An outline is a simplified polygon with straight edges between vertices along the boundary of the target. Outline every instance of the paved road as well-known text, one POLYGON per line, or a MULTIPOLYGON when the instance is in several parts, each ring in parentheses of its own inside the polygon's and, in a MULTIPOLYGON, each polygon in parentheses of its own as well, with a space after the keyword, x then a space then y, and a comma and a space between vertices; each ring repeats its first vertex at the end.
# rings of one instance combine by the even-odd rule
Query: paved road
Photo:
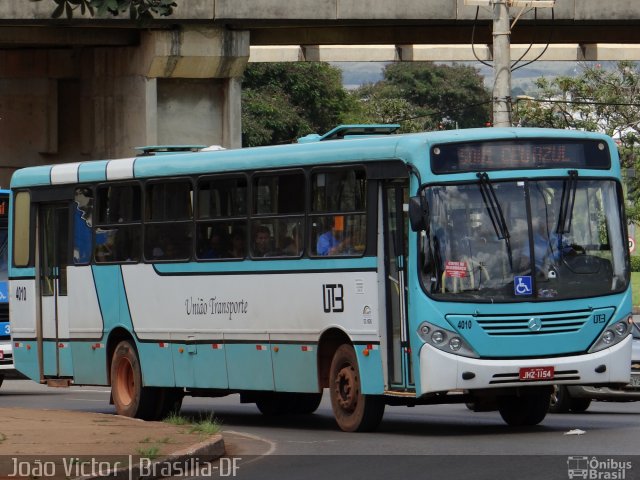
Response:
MULTIPOLYGON (((425 406, 411 408, 389 406, 378 432, 363 434, 346 434, 336 429, 326 396, 317 414, 306 417, 265 418, 253 405, 241 405, 236 395, 218 399, 186 398, 182 413, 195 416, 213 414, 222 424, 229 454, 244 458, 237 479, 295 478, 395 478, 412 475, 421 478, 474 479, 515 478, 519 479, 568 478, 568 457, 596 459, 605 474, 619 462, 631 461, 631 469, 625 469, 624 479, 640 478, 640 403, 594 403, 586 414, 549 415, 539 427, 517 430, 507 427, 496 412, 473 413, 461 405, 425 406), (576 429, 584 431, 583 435, 566 435, 576 429)), ((0 392, 0 405, 90 411, 107 413, 114 411, 108 404, 109 390, 104 388, 49 389, 27 381, 6 381, 0 392)))

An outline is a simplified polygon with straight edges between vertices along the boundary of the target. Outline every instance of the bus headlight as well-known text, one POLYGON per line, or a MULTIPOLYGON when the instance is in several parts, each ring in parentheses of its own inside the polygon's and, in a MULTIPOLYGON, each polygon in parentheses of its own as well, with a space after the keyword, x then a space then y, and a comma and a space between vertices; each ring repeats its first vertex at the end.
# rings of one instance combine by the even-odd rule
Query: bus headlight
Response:
POLYGON ((627 324, 624 322, 619 322, 614 325, 614 327, 615 333, 619 336, 624 336, 627 332, 627 324))
POLYGON ((432 343, 437 345, 441 344, 446 340, 446 336, 444 332, 440 330, 436 330, 431 336, 432 343))
POLYGON ((601 334, 597 340, 589 350, 589 353, 596 352, 612 346, 620 342, 626 338, 630 332, 630 326, 633 318, 630 314, 625 320, 619 321, 612 325, 609 325, 601 334))
POLYGON ((463 338, 456 332, 426 322, 422 322, 417 329, 418 336, 426 343, 440 350, 450 353, 467 357, 478 358, 479 356, 463 338))
POLYGON ((459 337, 455 337, 451 339, 449 343, 449 347, 452 351, 456 351, 457 352, 462 346, 462 342, 460 338, 459 337))

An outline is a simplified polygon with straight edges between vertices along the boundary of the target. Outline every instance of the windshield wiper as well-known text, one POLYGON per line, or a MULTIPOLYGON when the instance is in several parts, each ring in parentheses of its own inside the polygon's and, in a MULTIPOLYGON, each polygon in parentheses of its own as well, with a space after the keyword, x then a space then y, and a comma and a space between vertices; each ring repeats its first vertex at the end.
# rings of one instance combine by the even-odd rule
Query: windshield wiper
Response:
POLYGON ((569 178, 563 181, 563 185, 558 222, 556 230, 556 234, 563 234, 570 233, 571 228, 572 214, 574 206, 578 180, 578 173, 575 169, 568 172, 569 178))
POLYGON ((487 210, 495 232, 499 240, 504 240, 507 248, 507 252, 510 266, 512 269, 512 251, 510 243, 510 236, 500 203, 497 198, 495 191, 487 173, 483 172, 477 174, 482 198, 487 210))

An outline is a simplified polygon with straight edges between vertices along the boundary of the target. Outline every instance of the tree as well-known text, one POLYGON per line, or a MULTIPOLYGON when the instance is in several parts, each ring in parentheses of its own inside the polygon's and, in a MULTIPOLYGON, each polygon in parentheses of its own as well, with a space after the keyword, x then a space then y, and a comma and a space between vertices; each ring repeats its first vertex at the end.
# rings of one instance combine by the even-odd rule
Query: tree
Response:
MULTIPOLYGON (((92 17, 97 13, 98 17, 108 14, 115 16, 129 11, 129 15, 132 20, 142 21, 150 19, 155 15, 162 16, 167 16, 173 14, 173 8, 178 6, 174 0, 53 0, 57 5, 52 14, 52 18, 58 18, 65 14, 69 20, 73 17, 75 11, 79 8, 82 15, 89 13, 92 17)), ((37 2, 43 0, 32 0, 30 1, 37 2)))
MULTIPOLYGON (((640 187, 640 169, 640 69, 634 62, 620 61, 606 68, 601 64, 584 64, 580 66, 581 72, 575 76, 561 76, 551 80, 540 78, 535 83, 537 90, 533 97, 517 103, 515 111, 518 124, 524 126, 563 128, 602 132, 614 138, 618 144, 622 166, 627 172, 626 180, 628 192, 638 192, 640 187)), ((627 217, 635 223, 640 223, 640 199, 635 195, 629 195, 631 200, 627 209, 627 217)))
POLYGON ((324 133, 345 121, 353 109, 354 102, 342 86, 341 70, 326 63, 307 63, 287 63, 249 64, 243 76, 242 93, 242 124, 243 146, 253 146, 289 142, 308 133, 324 133))
POLYGON ((362 103, 362 109, 366 117, 374 121, 383 122, 401 122, 405 131, 410 131, 449 128, 463 128, 484 126, 490 119, 491 100, 490 93, 483 83, 483 79, 478 70, 470 66, 457 64, 449 65, 439 65, 429 62, 418 62, 414 63, 397 63, 388 65, 383 72, 384 79, 380 82, 359 88, 354 93, 362 103))

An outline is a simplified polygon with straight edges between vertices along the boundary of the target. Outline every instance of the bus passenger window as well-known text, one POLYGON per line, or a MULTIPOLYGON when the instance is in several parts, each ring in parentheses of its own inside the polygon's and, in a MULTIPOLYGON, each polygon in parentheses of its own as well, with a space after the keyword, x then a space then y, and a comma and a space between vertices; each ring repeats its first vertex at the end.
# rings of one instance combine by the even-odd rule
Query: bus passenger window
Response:
POLYGON ((340 169, 314 172, 312 176, 312 196, 310 252, 311 256, 360 256, 364 254, 366 247, 366 179, 364 169, 358 168, 340 169))
POLYGON ((304 235, 305 189, 306 182, 304 173, 300 171, 285 171, 281 172, 256 175, 253 180, 254 189, 252 203, 253 207, 251 227, 252 231, 252 249, 251 254, 253 258, 269 257, 273 258, 300 257, 304 250, 304 235))
POLYGON ((246 258, 247 206, 247 179, 243 176, 225 176, 204 177, 198 181, 197 193, 196 238, 196 255, 199 260, 217 260, 242 259, 246 258))
POLYGON ((18 267, 24 267, 29 265, 30 259, 30 229, 31 217, 30 192, 17 192, 14 198, 14 218, 13 241, 13 262, 18 267))
POLYGON ((74 219, 73 230, 74 234, 73 257, 73 261, 76 265, 89 263, 91 259, 92 239, 93 191, 89 188, 79 188, 75 190, 74 203, 74 219))
POLYGON ((191 259, 193 231, 193 191, 191 181, 185 179, 148 183, 145 190, 145 223, 144 256, 147 261, 183 261, 191 259))
POLYGON ((140 186, 135 184, 100 185, 97 190, 97 216, 95 228, 94 256, 97 263, 120 262, 139 262, 141 255, 141 208, 142 204, 140 186))
POLYGON ((197 245, 196 250, 198 259, 207 260, 230 259, 241 259, 246 257, 246 236, 245 221, 217 221, 215 222, 200 222, 197 226, 197 245))

